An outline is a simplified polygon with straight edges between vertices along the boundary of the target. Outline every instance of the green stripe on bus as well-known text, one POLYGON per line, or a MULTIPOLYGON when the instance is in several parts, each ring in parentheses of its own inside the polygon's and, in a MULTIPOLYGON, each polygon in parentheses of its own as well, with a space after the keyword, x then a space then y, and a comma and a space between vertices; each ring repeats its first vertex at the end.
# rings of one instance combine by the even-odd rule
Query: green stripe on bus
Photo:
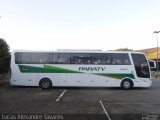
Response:
POLYGON ((124 74, 95 74, 98 75, 108 77, 119 79, 122 79, 126 77, 130 78, 135 79, 135 76, 132 74, 128 74, 122 73, 124 74))
MULTIPOLYGON (((82 73, 82 72, 71 70, 57 67, 53 66, 45 65, 42 66, 44 67, 27 66, 28 65, 18 65, 20 70, 20 72, 25 73, 82 73)), ((124 74, 126 73, 117 74, 111 73, 112 74, 107 74, 99 73, 101 74, 95 73, 91 73, 89 74, 93 74, 101 76, 113 78, 118 79, 122 79, 126 77, 128 77, 134 79, 135 79, 134 75, 132 74, 126 74, 128 73, 124 74)))
POLYGON ((19 65, 20 72, 25 73, 80 73, 82 72, 67 69, 57 67, 45 65, 44 65, 43 69, 42 67, 34 67, 36 66, 32 67, 34 66, 19 65))
POLYGON ((52 70, 54 74, 55 73, 81 73, 81 72, 67 69, 56 67, 54 66, 44 65, 44 69, 48 70, 52 70))

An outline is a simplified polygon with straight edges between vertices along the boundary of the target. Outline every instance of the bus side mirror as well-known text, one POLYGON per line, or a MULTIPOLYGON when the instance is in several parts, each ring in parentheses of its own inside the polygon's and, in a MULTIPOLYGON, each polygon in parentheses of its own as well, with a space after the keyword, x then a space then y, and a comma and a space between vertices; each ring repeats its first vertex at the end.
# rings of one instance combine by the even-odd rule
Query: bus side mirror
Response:
POLYGON ((153 60, 148 59, 150 69, 151 68, 156 68, 156 62, 153 60))

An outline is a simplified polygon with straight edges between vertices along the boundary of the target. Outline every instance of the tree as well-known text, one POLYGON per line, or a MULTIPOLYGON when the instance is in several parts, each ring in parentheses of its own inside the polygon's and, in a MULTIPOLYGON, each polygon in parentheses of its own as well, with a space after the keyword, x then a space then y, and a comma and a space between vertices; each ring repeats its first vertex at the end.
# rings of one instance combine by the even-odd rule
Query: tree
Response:
POLYGON ((1 38, 0 39, 0 75, 1 73, 5 73, 9 72, 10 66, 10 61, 11 55, 10 57, 9 47, 5 40, 1 38))
POLYGON ((115 51, 134 51, 132 49, 124 48, 120 48, 115 51))

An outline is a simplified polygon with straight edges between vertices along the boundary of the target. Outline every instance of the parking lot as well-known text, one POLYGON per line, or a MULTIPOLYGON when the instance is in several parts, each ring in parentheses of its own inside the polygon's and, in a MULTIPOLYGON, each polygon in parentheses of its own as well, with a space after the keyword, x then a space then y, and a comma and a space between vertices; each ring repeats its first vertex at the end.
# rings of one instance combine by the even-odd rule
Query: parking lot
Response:
POLYGON ((65 119, 83 120, 87 119, 94 120, 92 119, 107 120, 146 120, 149 118, 148 120, 160 120, 160 80, 153 80, 153 85, 149 88, 135 88, 131 90, 123 90, 120 88, 93 88, 84 87, 86 88, 78 87, 70 88, 72 87, 67 88, 57 87, 47 90, 43 90, 37 87, 20 87, 10 86, 9 81, 4 80, 0 82, 0 109, 1 119, 4 119, 8 117, 13 117, 17 118, 17 115, 23 114, 26 115, 42 115, 43 119, 61 120, 62 119, 67 120, 65 119), (13 115, 11 116, 5 116, 7 115, 13 115))

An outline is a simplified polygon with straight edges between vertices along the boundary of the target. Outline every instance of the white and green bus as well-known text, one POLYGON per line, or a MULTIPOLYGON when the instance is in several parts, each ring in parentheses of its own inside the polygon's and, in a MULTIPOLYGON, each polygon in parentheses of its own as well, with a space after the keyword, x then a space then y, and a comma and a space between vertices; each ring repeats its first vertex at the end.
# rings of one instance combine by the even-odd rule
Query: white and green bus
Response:
POLYGON ((151 75, 148 61, 143 53, 139 52, 133 52, 111 51, 94 51, 96 50, 91 51, 87 50, 85 51, 81 50, 77 51, 73 50, 61 51, 63 50, 57 51, 22 51, 18 50, 12 52, 11 65, 11 77, 10 81, 11 85, 30 86, 38 86, 44 89, 49 88, 53 86, 74 87, 78 86, 81 87, 121 87, 125 89, 129 89, 133 87, 150 87, 152 82, 151 79, 151 75))

